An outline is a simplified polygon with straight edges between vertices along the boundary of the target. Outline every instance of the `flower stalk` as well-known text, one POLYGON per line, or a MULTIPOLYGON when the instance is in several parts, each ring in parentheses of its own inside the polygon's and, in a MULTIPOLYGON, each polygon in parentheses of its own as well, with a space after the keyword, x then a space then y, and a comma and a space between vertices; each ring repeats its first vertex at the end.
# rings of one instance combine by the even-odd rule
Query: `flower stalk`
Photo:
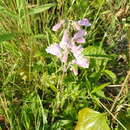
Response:
POLYGON ((84 26, 89 26, 91 25, 88 20, 88 19, 85 18, 85 19, 77 21, 68 20, 60 20, 60 22, 53 26, 52 30, 54 31, 58 31, 64 25, 66 25, 66 29, 65 27, 62 38, 60 42, 58 43, 51 44, 50 46, 46 48, 46 52, 56 56, 59 58, 62 63, 70 65, 70 70, 73 71, 74 75, 78 75, 78 69, 74 66, 78 66, 84 68, 89 68, 89 62, 87 58, 82 54, 83 50, 83 49, 82 45, 77 45, 85 43, 85 39, 84 36, 86 36, 87 32, 83 29, 81 29, 83 25, 84 26), (69 57, 70 55, 72 60, 69 60, 69 57))

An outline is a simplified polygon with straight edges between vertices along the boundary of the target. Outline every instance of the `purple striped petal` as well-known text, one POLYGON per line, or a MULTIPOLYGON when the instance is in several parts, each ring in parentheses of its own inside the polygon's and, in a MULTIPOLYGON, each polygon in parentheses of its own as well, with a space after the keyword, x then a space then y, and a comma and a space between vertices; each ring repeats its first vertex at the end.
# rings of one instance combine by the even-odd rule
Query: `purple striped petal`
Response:
POLYGON ((91 26, 91 22, 90 24, 89 21, 86 17, 85 19, 81 20, 78 21, 78 24, 82 26, 91 26))
POLYGON ((84 30, 79 30, 76 34, 75 32, 73 39, 74 41, 81 38, 86 35, 86 31, 84 30))
POLYGON ((70 43, 69 33, 67 29, 64 31, 64 33, 62 39, 60 43, 60 47, 64 49, 68 48, 70 43))
POLYGON ((85 43, 85 39, 82 37, 78 39, 74 42, 81 43, 85 43))
POLYGON ((61 20, 61 21, 52 27, 53 32, 54 31, 58 31, 64 23, 64 20, 61 20))
POLYGON ((60 58, 62 55, 62 51, 59 45, 60 44, 53 44, 51 45, 45 49, 47 53, 49 53, 56 56, 60 58))

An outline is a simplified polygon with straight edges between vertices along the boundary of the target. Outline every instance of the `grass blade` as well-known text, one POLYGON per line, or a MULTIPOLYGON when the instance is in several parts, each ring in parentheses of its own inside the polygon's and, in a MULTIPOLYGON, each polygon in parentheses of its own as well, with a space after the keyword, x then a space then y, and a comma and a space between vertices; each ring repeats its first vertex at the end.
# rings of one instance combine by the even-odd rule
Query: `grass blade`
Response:
POLYGON ((0 34, 0 42, 1 42, 13 39, 15 36, 13 33, 2 33, 4 34, 0 34))
POLYGON ((51 3, 43 5, 33 8, 32 7, 29 11, 29 15, 31 15, 43 12, 49 9, 54 6, 55 6, 55 3, 51 3))

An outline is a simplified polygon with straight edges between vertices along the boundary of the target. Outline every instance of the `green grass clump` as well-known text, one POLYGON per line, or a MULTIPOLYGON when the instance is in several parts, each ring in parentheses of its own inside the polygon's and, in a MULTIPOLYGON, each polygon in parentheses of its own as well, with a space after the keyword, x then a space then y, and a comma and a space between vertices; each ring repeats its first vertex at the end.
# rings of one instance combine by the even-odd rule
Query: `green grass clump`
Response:
POLYGON ((80 109, 87 107, 102 113, 106 113, 108 118, 107 123, 112 130, 129 130, 130 128, 129 121, 130 123, 130 95, 129 91, 130 81, 130 44, 128 27, 130 27, 130 0, 58 0, 0 0, 0 129, 21 130, 72 130, 75 128, 77 121, 77 115, 80 109), (88 69, 79 68, 79 73, 77 77, 69 70, 63 74, 63 66, 56 57, 46 53, 45 48, 52 43, 59 42, 62 34, 53 32, 52 28, 59 20, 63 19, 78 20, 84 18, 88 18, 92 26, 88 27, 87 30, 86 42, 84 45, 84 54, 90 59, 90 65, 88 69))

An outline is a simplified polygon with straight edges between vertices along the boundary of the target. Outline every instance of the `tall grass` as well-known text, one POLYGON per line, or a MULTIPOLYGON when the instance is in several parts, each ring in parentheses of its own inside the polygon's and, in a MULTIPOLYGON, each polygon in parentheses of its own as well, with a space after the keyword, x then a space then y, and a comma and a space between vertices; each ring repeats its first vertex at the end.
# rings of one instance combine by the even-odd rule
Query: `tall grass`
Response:
POLYGON ((129 85, 128 79, 126 80, 129 62, 128 47, 127 48, 128 43, 124 40, 129 26, 130 26, 130 11, 129 13, 130 4, 130 0, 115 0, 117 1, 109 0, 97 0, 93 1, 89 0, 30 0, 0 0, 0 129, 21 130, 34 130, 32 129, 41 130, 73 130, 77 121, 77 114, 79 110, 85 107, 88 107, 100 112, 108 112, 109 126, 114 130, 130 129, 129 123, 130 117, 130 111, 129 106, 130 102, 129 85), (89 69, 79 69, 79 74, 77 77, 70 71, 64 74, 64 79, 62 79, 62 66, 58 59, 46 53, 45 48, 52 43, 58 42, 61 37, 61 33, 56 33, 51 30, 52 26, 62 19, 78 20, 84 18, 88 18, 92 25, 91 27, 85 28, 88 33, 86 37, 86 42, 84 45, 85 50, 84 53, 90 60, 90 65, 89 69), (123 86, 122 93, 118 97, 118 95, 123 82, 123 86), (61 80, 62 82, 58 88, 57 85, 61 80), (114 103, 117 95, 119 100, 114 103), (111 109, 112 104, 113 108, 111 109))

